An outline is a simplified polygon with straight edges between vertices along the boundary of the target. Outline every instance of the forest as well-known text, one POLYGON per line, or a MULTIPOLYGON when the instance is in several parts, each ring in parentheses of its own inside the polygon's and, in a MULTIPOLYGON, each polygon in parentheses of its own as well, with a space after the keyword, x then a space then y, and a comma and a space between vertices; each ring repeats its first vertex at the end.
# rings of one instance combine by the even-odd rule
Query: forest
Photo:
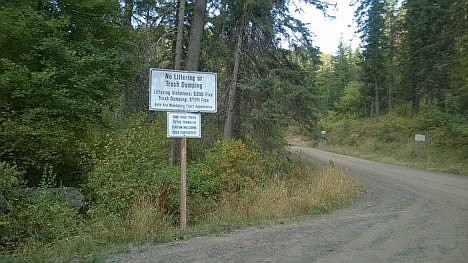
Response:
MULTIPOLYGON (((409 155, 431 161, 440 153, 456 156, 450 160, 459 165, 451 172, 465 173, 466 165, 461 164, 468 156, 468 4, 466 0, 356 0, 353 4, 363 46, 353 51, 343 40, 332 55, 323 53, 314 45, 312 32, 291 14, 293 9, 300 9, 298 2, 326 12, 335 5, 333 0, 300 0, 296 2, 280 0, 177 0, 0 0, 0 243, 1 255, 20 253, 27 259, 39 254, 36 249, 65 241, 75 244, 70 253, 86 254, 110 243, 166 240, 161 233, 177 225, 179 140, 166 138, 166 113, 148 110, 149 68, 211 72, 217 73, 218 113, 202 114, 202 138, 188 141, 188 195, 191 201, 189 225, 198 226, 221 219, 216 209, 222 204, 231 203, 229 214, 250 213, 256 189, 268 189, 270 178, 301 181, 310 169, 285 150, 288 127, 296 127, 313 140, 320 140, 320 131, 327 129, 327 147, 346 146, 353 151, 371 138, 376 140, 365 151, 392 151, 411 140, 415 133, 426 133, 429 139, 422 156, 411 149, 409 155), (84 196, 77 208, 69 205, 69 189, 76 189, 84 196), (89 241, 99 228, 99 236, 89 241)), ((313 213, 331 209, 326 205, 308 203, 299 209, 313 213)), ((357 183, 352 182, 347 190, 350 196, 359 191, 357 183)))

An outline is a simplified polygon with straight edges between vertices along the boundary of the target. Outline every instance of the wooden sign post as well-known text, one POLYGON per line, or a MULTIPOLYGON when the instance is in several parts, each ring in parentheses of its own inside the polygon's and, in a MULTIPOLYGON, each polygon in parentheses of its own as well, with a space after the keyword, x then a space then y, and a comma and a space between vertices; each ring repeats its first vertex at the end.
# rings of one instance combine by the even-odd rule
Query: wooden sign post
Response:
POLYGON ((185 231, 187 224, 187 178, 187 138, 201 138, 201 112, 216 113, 217 109, 217 77, 216 73, 173 70, 157 69, 150 69, 149 109, 157 111, 167 111, 167 138, 181 138, 181 159, 180 178, 181 182, 180 193, 180 228, 185 231))
POLYGON ((181 178, 180 199, 180 226, 182 230, 186 229, 186 217, 187 219, 186 212, 186 182, 187 162, 186 158, 187 148, 187 139, 182 137, 181 142, 181 178))

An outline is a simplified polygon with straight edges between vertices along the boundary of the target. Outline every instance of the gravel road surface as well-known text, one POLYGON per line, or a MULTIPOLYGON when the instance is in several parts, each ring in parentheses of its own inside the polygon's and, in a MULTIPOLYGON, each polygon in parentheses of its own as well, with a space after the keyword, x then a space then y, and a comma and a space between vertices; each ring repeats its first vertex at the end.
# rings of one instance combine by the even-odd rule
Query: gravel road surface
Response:
POLYGON ((292 146, 291 150, 300 153, 307 159, 314 162, 327 162, 331 160, 362 180, 367 191, 349 207, 329 214, 315 217, 305 218, 297 222, 260 228, 249 228, 217 236, 197 237, 189 240, 158 245, 147 245, 132 249, 128 253, 109 256, 105 262, 333 262, 468 262, 468 177, 424 171, 355 158, 326 152, 311 148, 292 146))

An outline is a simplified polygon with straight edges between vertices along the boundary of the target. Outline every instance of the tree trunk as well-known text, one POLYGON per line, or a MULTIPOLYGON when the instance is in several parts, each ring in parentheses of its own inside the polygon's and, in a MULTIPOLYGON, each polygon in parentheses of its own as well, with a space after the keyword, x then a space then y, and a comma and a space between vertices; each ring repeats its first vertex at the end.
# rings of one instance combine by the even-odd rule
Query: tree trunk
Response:
MULTIPOLYGON (((175 49, 174 69, 178 70, 182 69, 183 42, 184 17, 185 15, 185 0, 179 0, 178 16, 177 25, 177 31, 175 49)), ((169 163, 172 165, 176 165, 180 151, 180 139, 169 139, 169 163)))
POLYGON ((380 112, 379 103, 379 97, 378 84, 377 75, 375 75, 374 78, 374 93, 375 101, 374 105, 375 109, 375 118, 378 120, 380 112))
POLYGON ((395 54, 393 44, 394 46, 394 41, 391 42, 392 46, 391 48, 390 63, 390 68, 391 66, 388 87, 388 112, 392 112, 394 103, 393 102, 393 96, 395 80, 395 54))
POLYGON ((388 78, 389 79, 388 84, 388 112, 392 112, 393 108, 393 88, 395 81, 395 64, 394 66, 395 54, 394 45, 395 45, 393 29, 393 23, 392 25, 392 30, 390 34, 390 39, 391 37, 390 44, 390 50, 389 59, 390 63, 389 64, 390 70, 388 78))
POLYGON ((183 32, 184 26, 185 6, 185 0, 179 0, 178 16, 177 27, 177 34, 176 41, 175 56, 174 69, 178 70, 181 69, 182 63, 183 43, 183 32))
POLYGON ((417 87, 418 86, 414 83, 412 83, 411 97, 412 103, 412 109, 413 113, 419 113, 420 100, 419 93, 417 87))
MULTIPOLYGON (((185 68, 186 70, 197 71, 199 66, 199 62, 202 36, 203 34, 205 13, 206 11, 207 0, 196 0, 193 13, 193 18, 191 26, 189 43, 185 68)), ((175 54, 174 69, 178 70, 182 68, 183 40, 183 30, 185 10, 185 0, 180 0, 179 2, 176 43, 175 54)), ((178 139, 174 139, 169 142, 169 160, 170 164, 175 165, 177 162, 180 155, 180 145, 182 140, 178 139)))
POLYGON ((134 0, 125 0, 124 17, 123 21, 123 25, 130 28, 132 27, 132 20, 133 14, 134 0))
POLYGON ((242 46, 243 36, 243 24, 240 28, 238 35, 235 54, 234 61, 234 66, 231 80, 228 87, 228 96, 226 116, 224 127, 223 136, 227 138, 233 137, 234 133, 234 111, 237 88, 237 83, 240 63, 242 46))
POLYGON ((393 83, 391 83, 393 82, 389 83, 388 92, 388 112, 391 112, 393 107, 392 94, 393 93, 392 89, 393 83))
MULTIPOLYGON (((132 95, 135 93, 134 88, 136 88, 129 85, 126 85, 124 89, 122 90, 123 96, 123 100, 122 111, 125 116, 126 116, 130 115, 133 111, 134 104, 130 100, 134 98, 136 96, 132 95)), ((125 28, 132 29, 132 23, 131 25, 133 14, 134 0, 125 0, 124 14, 122 23, 125 28)), ((126 59, 130 59, 127 56, 126 59)))
POLYGON ((186 70, 194 71, 198 70, 201 47, 201 41, 203 33, 205 13, 206 11, 207 0, 197 0, 194 5, 193 18, 191 27, 189 43, 187 56, 186 67, 185 65, 186 70))

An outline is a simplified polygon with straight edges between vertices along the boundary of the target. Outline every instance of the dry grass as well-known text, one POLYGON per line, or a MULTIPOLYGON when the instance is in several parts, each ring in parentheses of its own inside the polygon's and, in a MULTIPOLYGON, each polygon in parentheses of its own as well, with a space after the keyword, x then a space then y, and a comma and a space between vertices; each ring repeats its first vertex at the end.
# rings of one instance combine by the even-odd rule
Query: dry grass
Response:
POLYGON ((149 239, 152 237, 159 236, 171 229, 171 222, 167 216, 163 215, 157 201, 149 200, 144 198, 140 198, 131 208, 127 217, 128 230, 130 235, 129 238, 136 240, 142 240, 149 239))
POLYGON ((222 231, 249 225, 257 225, 285 220, 307 214, 319 214, 347 204, 353 197, 360 193, 361 185, 344 171, 334 167, 316 168, 296 166, 292 177, 286 177, 278 175, 270 178, 261 186, 236 193, 226 193, 218 208, 211 211, 207 218, 195 225, 190 226, 187 231, 179 231, 170 218, 162 213, 157 200, 141 198, 132 205, 124 218, 112 217, 102 218, 89 224, 80 235, 47 247, 24 248, 29 252, 21 252, 23 259, 4 258, 0 257, 0 261, 13 262, 22 262, 37 258, 36 261, 61 262, 77 261, 90 262, 101 261, 103 256, 98 251, 111 248, 114 252, 127 248, 129 243, 134 245, 154 241, 171 240, 189 235, 196 235, 222 231))
POLYGON ((397 143, 384 143, 380 142, 375 138, 368 138, 360 144, 355 146, 330 144, 321 147, 325 150, 362 158, 411 167, 421 169, 446 172, 463 175, 468 175, 468 167, 467 162, 461 161, 459 155, 455 149, 451 151, 441 151, 423 144, 419 144, 410 139, 397 143))
POLYGON ((317 170, 307 169, 307 174, 302 174, 293 178, 283 178, 276 176, 268 180, 264 186, 254 191, 233 195, 229 195, 224 198, 219 212, 220 218, 226 218, 251 219, 260 221, 292 217, 309 213, 315 214, 324 212, 344 205, 360 192, 362 188, 359 182, 342 170, 331 166, 317 170))
POLYGON ((362 186, 356 178, 350 176, 343 170, 330 165, 323 169, 320 175, 316 178, 314 188, 316 196, 318 196, 321 204, 326 204, 331 202, 335 202, 344 203, 349 200, 356 195, 362 190, 362 186))
POLYGON ((105 243, 111 240, 117 243, 126 242, 140 242, 151 241, 165 235, 173 229, 172 222, 168 217, 162 213, 157 200, 153 200, 145 198, 139 198, 130 208, 125 218, 122 218, 110 216, 101 218, 90 225, 90 234, 95 241, 99 243, 105 243))

